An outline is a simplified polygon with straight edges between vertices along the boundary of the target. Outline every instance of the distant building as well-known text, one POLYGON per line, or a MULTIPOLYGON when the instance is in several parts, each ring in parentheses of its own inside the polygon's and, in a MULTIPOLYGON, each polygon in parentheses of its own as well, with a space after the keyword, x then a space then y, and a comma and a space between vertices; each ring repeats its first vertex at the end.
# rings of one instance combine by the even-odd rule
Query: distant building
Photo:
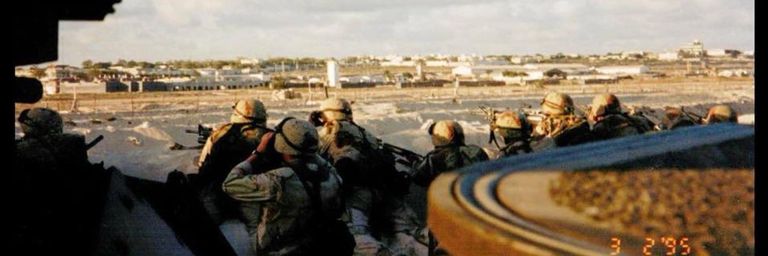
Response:
POLYGON ((710 57, 726 57, 735 58, 741 54, 741 52, 737 50, 729 49, 711 49, 706 51, 706 55, 710 57))
POLYGON ((680 59, 680 56, 678 52, 665 52, 663 53, 659 53, 658 56, 658 60, 665 61, 676 61, 680 59))
POLYGON ((337 62, 333 60, 329 60, 328 62, 327 60, 327 86, 332 87, 340 87, 339 78, 339 67, 337 62))
POLYGON ((650 69, 646 66, 642 65, 638 65, 634 66, 608 66, 598 67, 594 70, 601 74, 618 75, 638 75, 648 73, 650 69))
POLYGON ((686 57, 703 57, 705 54, 705 50, 703 44, 700 40, 694 40, 693 42, 687 45, 682 46, 679 50, 686 57))

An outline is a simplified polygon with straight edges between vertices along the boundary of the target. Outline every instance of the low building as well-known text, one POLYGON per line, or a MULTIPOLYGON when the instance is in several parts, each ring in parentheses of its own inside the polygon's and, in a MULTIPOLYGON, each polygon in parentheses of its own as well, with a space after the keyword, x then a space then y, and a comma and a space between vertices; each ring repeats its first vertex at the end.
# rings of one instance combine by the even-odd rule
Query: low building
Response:
POLYGON ((601 74, 618 75, 639 75, 644 74, 650 71, 649 67, 642 65, 637 65, 633 66, 608 66, 598 67, 594 70, 601 74))
POLYGON ((740 51, 731 49, 711 49, 706 51, 706 55, 709 57, 716 57, 725 58, 727 57, 734 58, 738 57, 741 53, 740 51))
POLYGON ((663 53, 659 53, 658 56, 658 60, 665 61, 676 61, 680 59, 680 56, 678 52, 665 52, 663 53))

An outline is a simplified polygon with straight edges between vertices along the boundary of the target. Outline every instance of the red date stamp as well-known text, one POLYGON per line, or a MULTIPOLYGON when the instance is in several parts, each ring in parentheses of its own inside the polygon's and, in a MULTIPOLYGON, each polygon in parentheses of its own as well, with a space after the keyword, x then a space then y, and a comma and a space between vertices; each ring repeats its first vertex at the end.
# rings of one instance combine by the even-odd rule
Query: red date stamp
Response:
MULTIPOLYGON (((670 236, 671 237, 660 237, 658 240, 650 237, 645 238, 642 251, 642 255, 652 255, 653 246, 659 246, 664 247, 664 255, 670 256, 677 255, 685 256, 690 255, 691 251, 689 244, 689 238, 683 236, 678 239, 670 236)), ((610 241, 610 247, 611 251, 610 255, 619 255, 621 252, 621 239, 617 237, 612 237, 610 241)))

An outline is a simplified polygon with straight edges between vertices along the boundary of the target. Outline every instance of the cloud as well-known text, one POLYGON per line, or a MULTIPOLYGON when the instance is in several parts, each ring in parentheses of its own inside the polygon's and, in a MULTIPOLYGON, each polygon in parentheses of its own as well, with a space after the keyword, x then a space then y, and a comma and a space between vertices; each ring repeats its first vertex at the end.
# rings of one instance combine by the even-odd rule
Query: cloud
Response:
POLYGON ((747 49, 754 48, 754 1, 684 0, 679 1, 657 0, 638 1, 598 0, 427 0, 423 1, 401 0, 382 1, 368 0, 282 0, 249 1, 245 0, 131 0, 115 5, 116 13, 108 16, 104 22, 62 22, 60 26, 60 62, 78 64, 85 59, 113 61, 119 58, 148 60, 232 58, 238 56, 258 57, 279 56, 313 56, 320 57, 368 54, 411 54, 444 53, 511 54, 568 52, 587 53, 628 50, 655 50, 674 49, 694 39, 702 39, 707 47, 747 49))

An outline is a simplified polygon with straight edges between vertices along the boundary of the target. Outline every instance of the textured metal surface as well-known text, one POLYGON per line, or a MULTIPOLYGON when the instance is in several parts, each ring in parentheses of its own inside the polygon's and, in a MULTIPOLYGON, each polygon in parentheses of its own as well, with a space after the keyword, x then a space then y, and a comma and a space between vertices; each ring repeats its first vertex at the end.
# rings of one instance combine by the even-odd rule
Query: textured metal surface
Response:
POLYGON ((438 177, 430 188, 428 224, 443 247, 453 254, 460 255, 472 254, 477 255, 519 254, 554 255, 572 254, 579 255, 607 255, 609 249, 603 245, 595 245, 556 233, 519 216, 503 205, 497 193, 499 182, 509 175, 520 172, 585 170, 600 168, 606 169, 669 168, 705 169, 714 168, 754 168, 754 128, 729 124, 692 127, 672 131, 629 137, 563 148, 532 154, 517 156, 470 166, 459 171, 438 177))

